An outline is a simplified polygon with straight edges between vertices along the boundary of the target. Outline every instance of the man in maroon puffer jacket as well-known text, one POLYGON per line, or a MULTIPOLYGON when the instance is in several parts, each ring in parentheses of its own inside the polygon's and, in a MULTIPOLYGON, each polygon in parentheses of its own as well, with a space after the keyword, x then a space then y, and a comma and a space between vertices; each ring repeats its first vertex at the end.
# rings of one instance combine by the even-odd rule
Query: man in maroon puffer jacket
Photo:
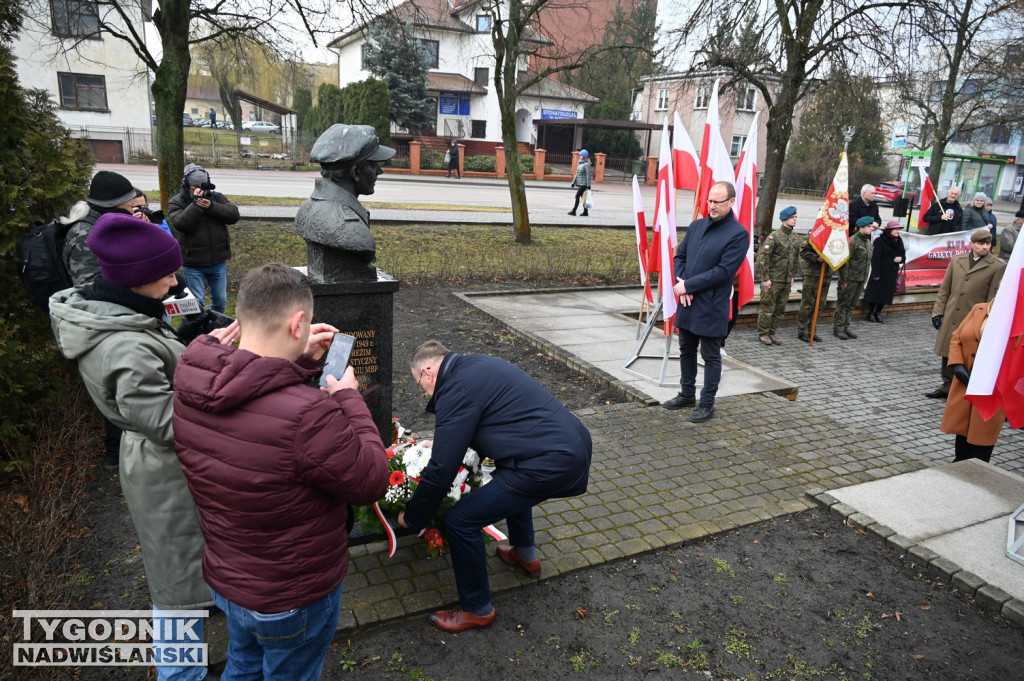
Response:
POLYGON ((284 264, 269 264, 248 272, 239 289, 236 312, 242 330, 238 350, 201 338, 191 344, 180 359, 175 376, 174 418, 175 448, 191 490, 206 541, 202 570, 218 607, 227 614, 229 638, 228 661, 222 678, 317 679, 339 617, 342 580, 348 567, 348 504, 365 505, 382 498, 387 487, 389 473, 385 449, 350 366, 340 381, 328 376, 326 393, 307 385, 317 369, 316 363, 338 330, 326 324, 310 324, 314 302, 307 277, 284 264))

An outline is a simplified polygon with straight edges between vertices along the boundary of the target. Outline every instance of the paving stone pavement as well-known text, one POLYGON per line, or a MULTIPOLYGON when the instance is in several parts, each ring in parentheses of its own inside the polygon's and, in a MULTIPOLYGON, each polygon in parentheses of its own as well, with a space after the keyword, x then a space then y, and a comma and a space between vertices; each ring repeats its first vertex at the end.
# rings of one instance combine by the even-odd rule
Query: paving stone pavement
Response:
MULTIPOLYGON (((755 329, 735 329, 727 343, 727 350, 732 357, 800 385, 797 400, 811 415, 829 415, 850 427, 878 437, 925 461, 938 464, 952 462, 954 436, 939 431, 945 401, 925 398, 924 394, 940 386, 940 359, 932 351, 936 335, 927 312, 885 317, 886 324, 866 323, 863 310, 855 314, 852 326, 859 339, 842 341, 832 335, 831 322, 819 328, 818 334, 823 340, 812 347, 796 339, 796 326, 783 327, 778 335, 785 345, 768 347, 758 343, 755 329)), ((1024 475, 1024 433, 1004 426, 990 462, 1005 470, 1024 475)))
MULTIPOLYGON (((716 419, 701 425, 689 424, 680 413, 628 403, 584 410, 578 414, 594 436, 594 456, 588 493, 580 497, 543 502, 535 511, 537 547, 544 566, 543 579, 815 506, 805 493, 812 486, 830 489, 916 470, 928 465, 906 451, 798 403, 768 393, 725 398, 718 403, 716 419)), ((448 557, 428 558, 422 539, 403 537, 395 556, 388 559, 383 542, 354 547, 345 587, 340 628, 344 630, 434 610, 458 600, 448 557)), ((526 585, 531 580, 502 563, 489 546, 492 592, 526 585)))

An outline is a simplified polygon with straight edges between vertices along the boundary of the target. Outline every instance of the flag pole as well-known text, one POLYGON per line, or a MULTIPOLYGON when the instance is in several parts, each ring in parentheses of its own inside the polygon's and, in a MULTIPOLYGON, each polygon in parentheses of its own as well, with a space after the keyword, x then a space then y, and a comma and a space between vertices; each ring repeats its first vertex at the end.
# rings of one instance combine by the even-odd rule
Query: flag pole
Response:
MULTIPOLYGON (((819 278, 810 333, 809 346, 813 346, 820 304, 820 299, 824 278, 826 262, 822 258, 821 269, 819 273, 819 278)), ((844 145, 841 157, 841 161, 847 155, 848 146, 854 135, 856 130, 855 126, 847 126, 843 128, 844 145)), ((848 218, 847 220, 847 230, 849 229, 848 218)))
POLYGON ((810 333, 810 339, 808 342, 809 346, 813 346, 817 320, 819 311, 821 290, 822 290, 826 264, 823 260, 821 264, 821 269, 819 273, 819 280, 816 294, 815 303, 810 333))

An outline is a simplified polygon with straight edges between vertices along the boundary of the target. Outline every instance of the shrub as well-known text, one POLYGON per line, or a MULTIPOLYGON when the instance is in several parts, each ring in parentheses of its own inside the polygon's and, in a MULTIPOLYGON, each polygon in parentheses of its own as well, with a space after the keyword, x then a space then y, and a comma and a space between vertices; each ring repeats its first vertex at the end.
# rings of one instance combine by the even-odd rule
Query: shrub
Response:
POLYGON ((421 153, 420 162, 420 168, 434 170, 447 170, 447 165, 444 161, 444 152, 429 148, 423 148, 421 153))
POLYGON ((468 171, 487 172, 495 172, 495 157, 486 155, 477 155, 475 156, 469 156, 464 159, 464 169, 468 171))
POLYGON ((27 230, 31 222, 49 220, 67 211, 74 202, 86 195, 92 162, 91 155, 61 124, 56 115, 56 107, 44 90, 23 90, 19 84, 10 47, 20 27, 16 20, 0 23, 0 112, 5 122, 0 135, 0 285, 5 293, 0 299, 0 443, 8 451, 20 449, 33 426, 26 421, 27 409, 49 393, 63 390, 60 386, 67 377, 65 363, 56 349, 46 313, 30 301, 16 273, 17 261, 14 249, 16 238, 27 230))

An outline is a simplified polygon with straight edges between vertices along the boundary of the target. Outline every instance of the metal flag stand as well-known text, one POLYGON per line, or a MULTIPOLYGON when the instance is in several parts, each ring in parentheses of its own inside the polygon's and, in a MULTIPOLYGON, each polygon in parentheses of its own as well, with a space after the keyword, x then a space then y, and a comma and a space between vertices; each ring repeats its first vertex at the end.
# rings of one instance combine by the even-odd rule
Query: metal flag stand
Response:
POLYGON ((671 349, 673 334, 666 335, 663 353, 658 355, 641 354, 655 324, 662 310, 663 301, 659 299, 656 305, 650 311, 646 321, 642 327, 638 326, 637 339, 629 355, 623 366, 623 370, 635 376, 652 382, 662 387, 669 387, 676 386, 678 382, 666 383, 665 379, 669 360, 673 358, 671 354, 671 349), (659 378, 648 376, 630 368, 630 366, 639 359, 662 359, 659 378))
POLYGON ((1024 518, 1020 517, 1024 514, 1024 504, 1009 517, 1009 522, 1006 553, 1007 557, 1023 565, 1024 565, 1024 556, 1021 555, 1021 550, 1024 545, 1024 532, 1019 538, 1017 535, 1017 525, 1020 524, 1024 525, 1024 518))

